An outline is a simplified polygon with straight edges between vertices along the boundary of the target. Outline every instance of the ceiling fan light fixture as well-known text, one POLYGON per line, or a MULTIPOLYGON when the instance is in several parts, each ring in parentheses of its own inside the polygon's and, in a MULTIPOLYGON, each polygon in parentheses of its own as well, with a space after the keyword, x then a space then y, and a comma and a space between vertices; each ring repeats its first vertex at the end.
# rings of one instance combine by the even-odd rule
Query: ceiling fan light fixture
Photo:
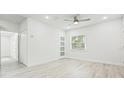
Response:
POLYGON ((80 22, 76 21, 75 20, 74 24, 78 24, 80 22))

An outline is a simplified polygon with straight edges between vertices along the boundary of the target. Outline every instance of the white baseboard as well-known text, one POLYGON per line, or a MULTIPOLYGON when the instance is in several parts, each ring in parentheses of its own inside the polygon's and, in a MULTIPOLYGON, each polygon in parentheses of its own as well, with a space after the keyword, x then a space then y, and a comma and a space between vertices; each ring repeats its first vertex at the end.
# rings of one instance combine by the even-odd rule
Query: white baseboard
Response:
POLYGON ((38 63, 34 62, 33 64, 27 64, 26 66, 28 67, 35 66, 48 63, 49 62, 55 61, 60 59, 64 57, 57 57, 59 58, 55 58, 50 60, 46 60, 38 63))
POLYGON ((75 57, 65 57, 67 58, 76 59, 77 60, 88 61, 96 63, 100 63, 107 64, 115 65, 124 66, 124 64, 122 63, 117 63, 116 61, 116 63, 109 61, 105 61, 92 59, 81 58, 75 57))

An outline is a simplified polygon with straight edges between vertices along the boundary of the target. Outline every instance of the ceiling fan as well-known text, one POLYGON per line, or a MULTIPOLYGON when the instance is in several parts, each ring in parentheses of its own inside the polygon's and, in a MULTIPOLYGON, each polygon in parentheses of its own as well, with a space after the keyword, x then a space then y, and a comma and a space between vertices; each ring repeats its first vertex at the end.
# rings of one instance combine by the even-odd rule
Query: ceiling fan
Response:
POLYGON ((72 18, 74 19, 66 19, 63 21, 69 21, 74 23, 72 24, 78 24, 80 22, 90 21, 91 19, 90 18, 84 19, 79 19, 78 16, 80 15, 77 15, 72 18))

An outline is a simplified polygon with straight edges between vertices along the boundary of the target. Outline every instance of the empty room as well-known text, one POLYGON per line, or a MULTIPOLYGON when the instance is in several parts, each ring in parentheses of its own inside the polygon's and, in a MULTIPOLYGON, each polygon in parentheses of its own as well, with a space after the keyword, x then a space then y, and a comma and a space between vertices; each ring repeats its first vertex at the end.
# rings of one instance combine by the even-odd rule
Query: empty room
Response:
POLYGON ((0 41, 1 39, 0 46, 1 44, 0 51, 1 56, 0 67, 0 77, 3 78, 123 78, 124 76, 124 14, 0 14, 0 41))

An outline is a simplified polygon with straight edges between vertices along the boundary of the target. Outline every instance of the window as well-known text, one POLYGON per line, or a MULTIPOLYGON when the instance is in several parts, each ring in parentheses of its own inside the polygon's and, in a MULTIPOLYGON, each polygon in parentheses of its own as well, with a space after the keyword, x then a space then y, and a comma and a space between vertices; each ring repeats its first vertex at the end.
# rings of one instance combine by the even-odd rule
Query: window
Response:
POLYGON ((82 35, 78 36, 73 36, 72 39, 72 49, 85 49, 86 47, 86 39, 85 35, 82 35))
POLYGON ((65 38, 66 37, 62 36, 60 38, 60 56, 64 56, 65 54, 65 38))

